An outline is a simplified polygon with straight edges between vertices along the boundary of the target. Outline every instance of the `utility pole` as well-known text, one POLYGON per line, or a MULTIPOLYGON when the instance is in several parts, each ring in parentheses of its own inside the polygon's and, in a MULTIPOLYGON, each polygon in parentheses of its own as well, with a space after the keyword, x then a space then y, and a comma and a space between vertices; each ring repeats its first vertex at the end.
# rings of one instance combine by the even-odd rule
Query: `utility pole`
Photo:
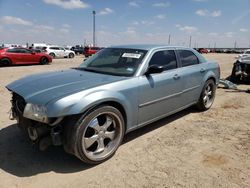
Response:
POLYGON ((171 35, 169 34, 168 43, 170 46, 171 40, 171 35))
POLYGON ((192 40, 192 36, 190 36, 189 45, 190 48, 191 46, 192 40))
POLYGON ((84 41, 84 47, 87 46, 87 43, 85 38, 84 41))
POLYGON ((93 9, 92 14, 93 12, 93 46, 95 46, 95 17, 96 13, 93 9))
POLYGON ((235 41, 234 46, 235 50, 237 46, 237 42, 235 41))

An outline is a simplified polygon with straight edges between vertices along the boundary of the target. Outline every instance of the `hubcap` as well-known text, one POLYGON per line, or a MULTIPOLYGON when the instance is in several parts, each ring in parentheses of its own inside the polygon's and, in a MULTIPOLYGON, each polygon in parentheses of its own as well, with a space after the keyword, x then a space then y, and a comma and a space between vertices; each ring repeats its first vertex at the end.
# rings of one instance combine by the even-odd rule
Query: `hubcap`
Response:
POLYGON ((91 120, 87 126, 84 132, 82 139, 82 147, 83 151, 88 158, 95 161, 101 160, 109 156, 119 145, 120 141, 122 137, 122 124, 120 119, 116 114, 109 112, 110 113, 106 113, 100 114, 91 120))
POLYGON ((203 97, 203 102, 206 108, 208 108, 212 105, 213 101, 213 88, 212 84, 208 84, 205 89, 203 97))
POLYGON ((47 62, 46 58, 43 58, 42 61, 43 64, 46 64, 47 62))

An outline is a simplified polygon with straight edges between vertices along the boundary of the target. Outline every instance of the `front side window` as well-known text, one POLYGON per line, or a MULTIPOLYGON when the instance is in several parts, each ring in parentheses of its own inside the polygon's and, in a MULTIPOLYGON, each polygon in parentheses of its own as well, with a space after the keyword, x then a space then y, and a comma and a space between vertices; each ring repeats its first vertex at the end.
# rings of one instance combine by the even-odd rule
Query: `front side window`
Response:
POLYGON ((166 70, 169 70, 177 68, 177 63, 176 56, 174 50, 162 50, 164 51, 159 51, 155 53, 154 54, 151 59, 149 63, 149 66, 154 65, 158 65, 163 67, 165 71, 166 70))
POLYGON ((27 49, 20 49, 20 52, 18 53, 28 53, 28 54, 33 52, 27 49))
POLYGON ((57 47, 50 47, 50 49, 55 50, 59 50, 59 48, 57 47))
POLYGON ((80 68, 83 68, 84 70, 102 73, 107 74, 122 76, 133 76, 137 70, 144 57, 147 52, 146 50, 133 49, 113 48, 105 48, 98 53, 93 56, 80 65, 80 68))
POLYGON ((182 67, 190 66, 192 65, 199 64, 199 61, 196 55, 192 52, 188 50, 178 50, 180 58, 182 65, 182 67))

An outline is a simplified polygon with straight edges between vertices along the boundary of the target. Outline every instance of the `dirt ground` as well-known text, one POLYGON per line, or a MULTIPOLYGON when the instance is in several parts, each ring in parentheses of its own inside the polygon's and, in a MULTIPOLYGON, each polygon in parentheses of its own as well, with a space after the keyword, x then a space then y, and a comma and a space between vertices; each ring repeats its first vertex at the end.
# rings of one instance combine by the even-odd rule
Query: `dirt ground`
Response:
MULTIPOLYGON (((4 87, 9 83, 28 74, 64 69, 77 66, 82 62, 83 57, 77 57, 73 59, 55 59, 51 65, 43 65, 8 67, 0 68, 0 188, 23 187, 27 188, 34 187, 40 188, 59 187, 133 187, 209 187, 213 188, 220 187, 245 188, 250 187, 250 94, 217 88, 216 100, 212 108, 208 111, 200 113, 192 109, 188 109, 128 134, 125 138, 123 143, 111 159, 97 166, 89 166, 83 163, 76 158, 65 153, 61 147, 53 147, 44 152, 38 151, 26 140, 13 121, 9 120, 10 100, 10 94, 4 87)), ((222 78, 227 77, 231 72, 232 65, 234 61, 234 54, 207 54, 205 58, 217 60, 221 66, 222 78)), ((248 89, 250 85, 240 85, 240 89, 248 89)))

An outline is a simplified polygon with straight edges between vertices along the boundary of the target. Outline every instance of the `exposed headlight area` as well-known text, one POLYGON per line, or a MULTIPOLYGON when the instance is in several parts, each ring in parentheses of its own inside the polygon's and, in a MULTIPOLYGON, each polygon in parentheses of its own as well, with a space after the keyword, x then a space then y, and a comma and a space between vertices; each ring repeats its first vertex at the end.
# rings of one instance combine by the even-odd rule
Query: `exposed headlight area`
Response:
POLYGON ((22 129, 28 136, 33 143, 37 143, 40 149, 44 150, 50 145, 61 145, 62 141, 61 134, 63 129, 61 123, 64 117, 60 117, 48 118, 47 108, 46 106, 29 103, 27 103, 23 97, 16 93, 12 91, 12 99, 11 101, 12 105, 10 117, 12 119, 17 119, 18 127, 22 129))
POLYGON ((24 110, 23 115, 25 117, 29 119, 30 119, 44 123, 48 123, 47 110, 48 109, 44 106, 28 103, 27 103, 24 110))

